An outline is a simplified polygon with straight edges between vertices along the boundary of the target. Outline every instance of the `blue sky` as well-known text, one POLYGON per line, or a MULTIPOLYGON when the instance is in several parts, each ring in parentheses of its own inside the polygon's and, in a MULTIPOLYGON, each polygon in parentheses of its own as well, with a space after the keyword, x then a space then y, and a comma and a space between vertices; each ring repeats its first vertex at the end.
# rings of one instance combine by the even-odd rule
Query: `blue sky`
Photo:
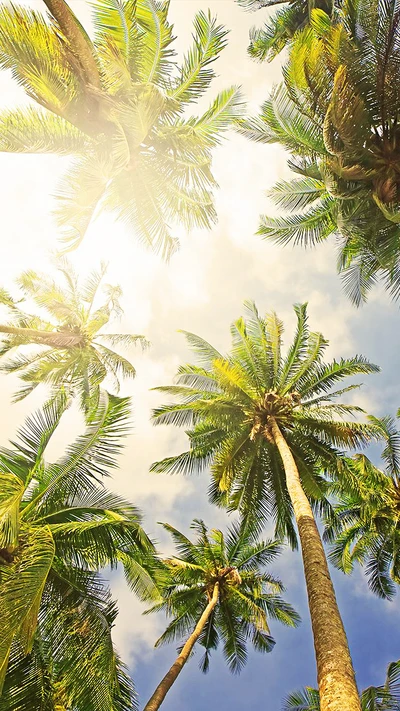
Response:
MULTIPOLYGON (((215 153, 214 168, 220 187, 217 198, 219 223, 211 232, 196 231, 190 236, 177 229, 183 246, 168 266, 139 246, 132 235, 111 216, 101 216, 92 226, 80 249, 69 258, 82 277, 103 259, 109 262, 109 282, 122 284, 124 315, 118 330, 146 334, 153 345, 148 353, 127 353, 137 368, 137 380, 124 386, 123 393, 133 395, 134 426, 119 468, 109 485, 142 508, 148 532, 161 539, 162 551, 172 551, 167 538, 157 528, 156 521, 167 521, 186 532, 193 517, 202 517, 210 527, 224 527, 228 517, 207 503, 208 476, 189 479, 148 474, 150 462, 179 451, 185 446, 185 435, 167 427, 153 428, 149 420, 151 408, 160 403, 160 396, 149 388, 170 383, 179 363, 192 359, 178 328, 194 331, 225 351, 229 348, 229 323, 240 315, 244 299, 255 299, 261 312, 275 309, 286 325, 288 343, 295 324, 292 303, 308 300, 311 329, 322 331, 330 341, 329 358, 361 353, 382 367, 381 374, 367 377, 364 388, 353 396, 353 400, 375 415, 394 414, 400 404, 398 369, 400 347, 399 310, 378 287, 365 307, 356 310, 343 295, 336 271, 335 240, 307 253, 299 248, 279 249, 255 236, 259 213, 273 210, 263 192, 277 180, 289 176, 280 147, 251 144, 232 134, 215 153)), ((279 711, 284 696, 298 687, 315 684, 315 666, 300 554, 287 551, 272 567, 287 587, 286 596, 303 617, 297 631, 273 624, 277 647, 268 656, 250 653, 247 667, 238 678, 230 674, 220 653, 213 654, 210 672, 204 677, 198 669, 199 653, 192 658, 163 705, 164 711, 204 711, 208 708, 236 711, 246 708, 279 711)), ((66 159, 1 154, 3 239, 0 245, 0 284, 10 289, 15 278, 23 269, 51 270, 50 253, 57 248, 57 232, 51 216, 54 192, 66 159)), ((398 599, 389 604, 373 597, 360 570, 347 578, 333 570, 334 581, 351 648, 360 688, 383 681, 387 663, 400 657, 400 612, 398 599)), ((214 88, 202 104, 207 104, 217 89, 239 82, 253 112, 280 78, 280 59, 269 65, 254 64, 245 54, 250 25, 262 22, 263 12, 248 16, 231 0, 171 0, 171 12, 180 53, 189 44, 192 18, 197 10, 210 8, 231 31, 229 45, 218 64, 214 88)), ((121 608, 114 637, 124 659, 128 661, 143 705, 175 657, 173 645, 155 651, 152 645, 164 627, 162 617, 141 617, 142 607, 128 591, 119 573, 112 576, 112 588, 121 608)), ((28 412, 42 402, 45 394, 39 390, 29 400, 2 411, 2 442, 11 437, 28 412)), ((27 102, 24 96, 5 71, 0 74, 1 105, 9 107, 27 102)), ((54 444, 54 451, 79 432, 83 423, 76 410, 69 411, 54 444)), ((0 380, 2 402, 9 402, 17 382, 10 376, 0 380)), ((70 3, 83 22, 89 23, 89 2, 74 0, 70 3)), ((43 10, 42 0, 24 0, 24 4, 43 10)))

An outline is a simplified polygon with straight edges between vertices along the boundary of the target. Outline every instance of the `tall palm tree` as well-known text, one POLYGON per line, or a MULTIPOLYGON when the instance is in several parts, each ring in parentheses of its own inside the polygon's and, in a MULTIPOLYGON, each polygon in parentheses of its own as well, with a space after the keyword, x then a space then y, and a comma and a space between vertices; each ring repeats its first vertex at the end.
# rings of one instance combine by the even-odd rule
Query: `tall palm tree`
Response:
POLYGON ((400 297, 400 194, 399 129, 397 123, 400 97, 396 47, 400 37, 396 0, 344 3, 340 22, 333 22, 322 10, 313 10, 311 27, 297 35, 284 74, 285 82, 276 88, 263 106, 260 117, 243 122, 240 130, 252 139, 268 143, 279 142, 292 154, 288 165, 302 177, 280 182, 269 193, 275 203, 291 214, 277 217, 262 216, 259 234, 280 244, 294 243, 310 247, 335 234, 339 244, 338 270, 342 273, 345 290, 357 305, 367 298, 368 292, 380 277, 394 298, 400 297))
POLYGON ((98 304, 100 287, 106 271, 104 263, 98 272, 93 272, 81 286, 71 266, 66 260, 60 260, 57 267, 65 284, 61 285, 47 276, 30 271, 22 274, 17 282, 22 292, 22 298, 14 299, 4 289, 0 291, 0 303, 6 307, 10 315, 8 323, 0 324, 0 333, 4 335, 0 348, 0 356, 12 355, 0 365, 2 372, 19 374, 25 385, 15 395, 15 401, 27 397, 41 382, 50 385, 53 394, 57 394, 61 388, 71 395, 77 395, 84 410, 88 413, 97 406, 101 384, 106 377, 110 378, 118 393, 121 377, 131 378, 135 377, 135 369, 129 361, 109 347, 121 344, 127 346, 139 343, 145 348, 148 344, 144 336, 127 334, 111 334, 104 331, 110 320, 122 314, 119 299, 122 293, 120 287, 104 285, 105 301, 98 304), (32 302, 39 308, 38 315, 26 312, 22 306, 25 300, 32 302), (22 346, 30 346, 28 352, 13 354, 14 349, 20 350, 22 346))
POLYGON ((226 45, 227 31, 209 14, 198 12, 195 18, 193 44, 177 70, 175 59, 173 29, 167 19, 169 3, 162 0, 98 0, 93 6, 94 37, 92 41, 64 0, 46 0, 50 18, 21 6, 2 6, 0 10, 0 67, 11 70, 13 76, 39 108, 32 106, 4 112, 0 116, 0 150, 9 152, 48 153, 75 156, 75 162, 67 171, 58 193, 57 215, 68 247, 73 249, 80 243, 92 219, 100 210, 109 209, 130 226, 144 243, 168 257, 178 245, 171 226, 181 222, 187 229, 195 225, 207 227, 216 219, 213 196, 216 183, 211 171, 212 150, 219 141, 221 134, 241 111, 242 101, 236 86, 219 93, 209 109, 199 117, 186 115, 188 106, 196 102, 209 87, 214 76, 212 65, 226 45))
POLYGON ((231 671, 239 672, 247 659, 246 644, 249 639, 257 651, 270 652, 275 643, 270 634, 267 618, 276 619, 286 625, 295 626, 300 621, 297 612, 277 594, 284 590, 281 582, 261 569, 272 561, 281 552, 279 543, 271 541, 258 541, 255 533, 243 526, 232 525, 225 536, 220 530, 213 529, 208 531, 203 521, 195 520, 190 527, 198 534, 195 543, 169 524, 163 524, 165 529, 171 533, 179 555, 163 561, 162 581, 159 587, 163 600, 148 611, 163 610, 173 618, 166 630, 157 642, 156 646, 173 640, 186 638, 177 658, 146 705, 143 711, 156 711, 188 660, 197 641, 205 650, 199 666, 204 673, 208 670, 211 650, 216 649, 221 640, 223 643, 224 655, 231 671))
POLYGON ((98 573, 104 566, 122 564, 132 589, 145 598, 156 590, 142 563, 153 554, 153 547, 141 526, 141 516, 135 506, 108 492, 100 482, 116 464, 116 457, 122 446, 121 436, 126 432, 130 401, 103 394, 86 432, 67 448, 61 458, 50 464, 44 457, 67 403, 65 398, 54 401, 26 421, 11 449, 0 448, 0 612, 2 623, 0 646, 0 681, 2 686, 6 675, 5 696, 9 708, 32 708, 32 694, 58 696, 65 700, 65 707, 85 711, 107 711, 127 708, 124 698, 133 700, 112 644, 111 629, 116 611, 107 586, 98 573), (122 684, 119 697, 119 676, 122 684))
POLYGON ((212 501, 232 509, 238 509, 249 520, 259 525, 268 515, 275 518, 277 536, 287 536, 294 546, 297 538, 291 519, 294 513, 300 539, 314 638, 322 711, 359 711, 360 704, 345 632, 337 605, 324 551, 312 509, 312 502, 324 501, 324 485, 318 473, 322 468, 336 466, 340 448, 352 448, 366 443, 382 431, 376 423, 348 422, 338 418, 363 412, 357 407, 333 402, 339 395, 357 386, 332 391, 332 386, 345 378, 379 370, 362 356, 325 363, 323 357, 327 342, 320 333, 309 333, 305 304, 296 306, 297 328, 293 342, 284 358, 281 352, 283 325, 274 313, 260 317, 254 304, 246 302, 247 319, 236 320, 231 327, 232 351, 225 357, 200 337, 187 333, 187 339, 200 358, 200 365, 184 365, 179 368, 176 385, 159 388, 162 392, 174 395, 178 402, 154 410, 154 424, 172 424, 185 427, 190 441, 190 450, 154 464, 152 470, 158 472, 192 472, 211 467, 212 479, 210 492, 212 501))
POLYGON ((312 11, 316 8, 321 9, 332 17, 341 4, 341 0, 293 0, 236 0, 240 6, 249 11, 254 11, 266 8, 274 8, 279 5, 284 5, 283 9, 279 8, 273 15, 269 16, 262 29, 253 28, 250 33, 250 44, 248 50, 250 56, 261 61, 271 61, 292 42, 297 32, 310 24, 312 11))
POLYGON ((387 444, 382 454, 386 467, 383 471, 378 468, 364 455, 359 454, 347 461, 342 469, 340 480, 333 485, 332 492, 337 503, 330 511, 326 518, 325 539, 333 544, 330 556, 331 561, 345 573, 351 573, 356 562, 364 566, 370 589, 381 598, 391 599, 396 594, 396 585, 400 584, 400 437, 392 418, 388 417, 379 421, 382 429, 386 431, 387 444))
MULTIPOLYGON (((400 711, 400 660, 388 664, 386 678, 384 684, 379 686, 371 686, 362 691, 360 698, 362 711, 400 711)), ((284 704, 282 711, 320 711, 320 700, 318 690, 307 686, 305 689, 289 695, 284 704)))

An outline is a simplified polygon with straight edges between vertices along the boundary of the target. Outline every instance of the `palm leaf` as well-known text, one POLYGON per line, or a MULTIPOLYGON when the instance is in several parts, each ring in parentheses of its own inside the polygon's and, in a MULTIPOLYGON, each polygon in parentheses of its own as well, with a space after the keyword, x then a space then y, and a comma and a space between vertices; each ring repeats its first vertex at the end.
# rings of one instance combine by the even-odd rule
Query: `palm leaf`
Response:
POLYGON ((13 549, 17 547, 18 543, 20 518, 19 513, 21 500, 25 489, 23 481, 13 474, 8 474, 0 473, 0 549, 13 549))
POLYGON ((21 532, 24 542, 20 556, 8 567, 2 566, 2 573, 0 601, 0 609, 3 622, 3 633, 0 645, 0 678, 2 687, 12 641, 16 635, 21 638, 25 652, 30 651, 37 623, 37 617, 43 591, 49 571, 51 567, 55 551, 53 539, 48 528, 44 527, 40 529, 22 529, 21 532))
POLYGON ((216 18, 211 17, 210 11, 206 14, 201 11, 196 14, 194 22, 193 46, 184 58, 179 77, 168 92, 171 97, 185 103, 189 103, 199 97, 208 87, 215 75, 213 70, 210 66, 217 58, 226 45, 227 30, 222 26, 217 24, 216 18))

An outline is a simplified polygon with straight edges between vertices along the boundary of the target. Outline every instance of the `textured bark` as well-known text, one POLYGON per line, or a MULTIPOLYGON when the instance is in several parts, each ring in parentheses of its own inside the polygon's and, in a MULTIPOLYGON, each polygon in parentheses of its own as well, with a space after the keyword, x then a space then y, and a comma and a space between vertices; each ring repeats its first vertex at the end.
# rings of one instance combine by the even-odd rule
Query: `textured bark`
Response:
POLYGON ((101 84, 99 71, 95 59, 92 42, 85 30, 68 5, 65 0, 43 0, 50 13, 57 22, 64 36, 68 41, 70 49, 77 59, 87 81, 94 88, 101 89, 101 84))
POLYGON ((297 466, 290 449, 275 420, 271 417, 270 423, 273 438, 278 449, 285 469, 287 487, 292 503, 299 533, 314 640, 320 696, 321 711, 362 711, 346 635, 338 608, 324 550, 311 507, 302 487, 297 466))
POLYGON ((58 332, 50 332, 20 327, 14 327, 6 325, 0 325, 0 333, 5 333, 11 335, 15 335, 25 339, 27 343, 33 343, 50 346, 54 348, 70 348, 82 345, 82 336, 73 334, 58 332))
POLYGON ((171 667, 158 686, 150 699, 142 711, 157 711, 161 705, 167 693, 177 678, 188 659, 193 648, 205 626, 218 601, 219 593, 219 585, 218 582, 214 585, 213 594, 208 604, 200 618, 193 632, 184 645, 181 652, 171 667))

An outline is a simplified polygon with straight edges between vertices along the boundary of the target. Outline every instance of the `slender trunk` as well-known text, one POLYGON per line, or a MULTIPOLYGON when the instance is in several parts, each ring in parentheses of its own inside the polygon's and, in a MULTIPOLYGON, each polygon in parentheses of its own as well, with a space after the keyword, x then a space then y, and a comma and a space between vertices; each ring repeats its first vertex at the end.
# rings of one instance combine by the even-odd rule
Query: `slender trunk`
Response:
POLYGON ((73 334, 58 332, 50 332, 27 328, 19 327, 14 327, 6 325, 0 325, 0 333, 5 333, 11 335, 15 335, 25 339, 27 343, 32 343, 50 346, 54 348, 69 348, 76 347, 82 344, 82 336, 73 334))
POLYGON ((167 693, 177 678, 188 659, 192 650, 207 622, 218 601, 219 593, 219 582, 214 584, 213 594, 210 600, 200 618, 193 632, 184 645, 181 652, 167 673, 159 684, 144 708, 143 711, 157 711, 161 705, 167 693))
POLYGON ((332 584, 322 543, 310 504, 303 490, 297 467, 291 451, 274 418, 270 419, 273 438, 280 454, 285 470, 287 487, 294 511, 299 533, 314 640, 321 705, 321 711, 362 711, 347 640, 332 584))
POLYGON ((57 22, 64 36, 68 42, 71 51, 77 60, 82 70, 86 80, 91 86, 97 89, 101 89, 101 84, 99 71, 95 59, 92 43, 87 33, 70 8, 65 0, 43 0, 50 13, 57 22))

